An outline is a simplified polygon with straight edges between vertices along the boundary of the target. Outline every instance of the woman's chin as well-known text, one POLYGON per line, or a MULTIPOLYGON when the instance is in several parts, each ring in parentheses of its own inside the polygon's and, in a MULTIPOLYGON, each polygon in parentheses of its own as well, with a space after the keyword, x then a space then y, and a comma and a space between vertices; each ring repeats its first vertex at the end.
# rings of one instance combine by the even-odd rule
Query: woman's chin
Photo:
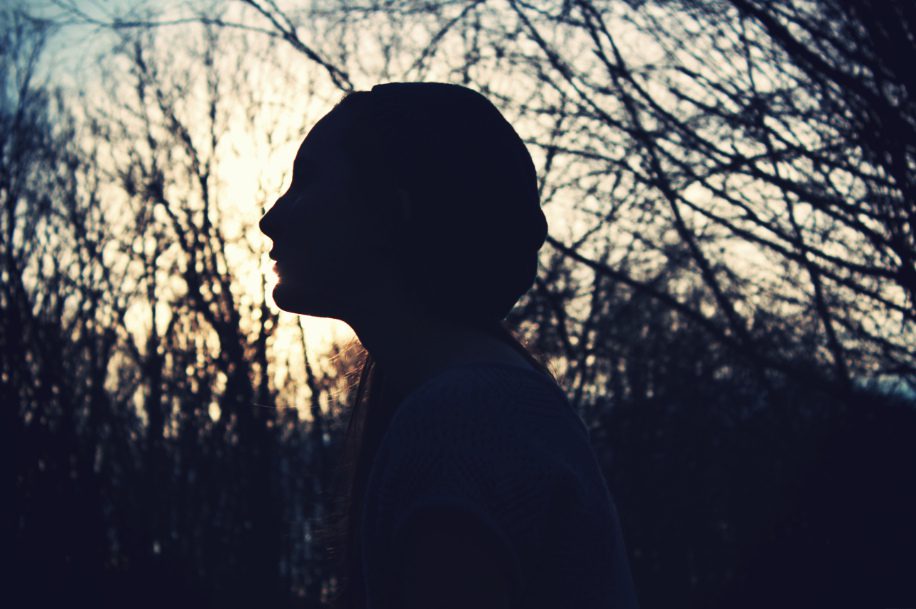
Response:
POLYGON ((281 278, 272 291, 274 303, 283 311, 302 315, 340 319, 339 308, 336 303, 324 297, 323 293, 318 292, 300 283, 285 281, 281 278))
POLYGON ((279 308, 285 311, 295 313, 301 313, 303 308, 304 300, 304 295, 301 290, 294 284, 285 283, 282 278, 274 288, 272 293, 274 301, 279 308))

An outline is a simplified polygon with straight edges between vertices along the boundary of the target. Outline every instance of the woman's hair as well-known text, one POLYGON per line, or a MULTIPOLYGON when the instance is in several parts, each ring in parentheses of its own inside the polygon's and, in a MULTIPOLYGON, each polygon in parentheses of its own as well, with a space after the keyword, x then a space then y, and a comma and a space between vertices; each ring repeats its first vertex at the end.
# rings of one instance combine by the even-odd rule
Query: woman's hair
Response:
MULTIPOLYGON (((428 314, 484 331, 512 346, 536 368, 555 380, 554 374, 514 334, 504 319, 520 296, 532 286, 537 267, 537 251, 546 239, 547 223, 540 209, 536 173, 530 156, 518 134, 484 96, 462 86, 440 83, 390 83, 346 95, 331 113, 347 113, 349 120, 343 143, 355 172, 354 195, 368 213, 377 213, 380 221, 399 205, 399 189, 410 195, 410 217, 397 227, 396 258, 405 289, 410 291, 428 314)), ((363 495, 374 455, 398 404, 387 397, 385 373, 363 347, 363 362, 345 436, 340 449, 329 523, 319 529, 317 541, 327 548, 334 567, 335 588, 331 594, 334 609, 363 609, 366 601, 359 579, 360 566, 359 539, 363 495)))

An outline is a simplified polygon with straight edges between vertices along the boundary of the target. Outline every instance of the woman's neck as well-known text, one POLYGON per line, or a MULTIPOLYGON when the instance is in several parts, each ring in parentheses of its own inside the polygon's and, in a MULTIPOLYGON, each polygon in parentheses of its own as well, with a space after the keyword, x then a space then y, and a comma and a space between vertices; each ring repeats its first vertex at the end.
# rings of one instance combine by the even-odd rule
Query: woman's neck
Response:
POLYGON ((395 316, 384 323, 362 324, 353 327, 359 339, 386 374, 386 383, 395 400, 405 396, 427 380, 450 367, 472 363, 506 363, 535 369, 525 357, 505 341, 482 330, 458 324, 452 324, 420 316, 395 316))

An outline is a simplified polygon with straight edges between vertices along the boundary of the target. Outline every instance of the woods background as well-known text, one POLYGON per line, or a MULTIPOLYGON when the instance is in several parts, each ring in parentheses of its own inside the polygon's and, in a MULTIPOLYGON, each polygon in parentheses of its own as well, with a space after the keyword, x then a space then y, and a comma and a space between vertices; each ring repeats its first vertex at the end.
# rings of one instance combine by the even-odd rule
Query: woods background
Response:
POLYGON ((282 191, 295 150, 309 128, 348 91, 394 80, 438 80, 468 85, 490 98, 522 135, 534 158, 550 230, 536 284, 508 318, 513 328, 547 358, 586 423, 620 513, 642 607, 887 607, 916 605, 916 308, 916 5, 894 0, 359 1, 56 2, 8 4, 0 13, 0 398, 14 484, 11 589, 17 608, 79 601, 101 606, 319 607, 332 585, 323 548, 311 540, 329 510, 329 481, 362 353, 354 340, 320 341, 313 327, 273 306, 258 219, 282 191))

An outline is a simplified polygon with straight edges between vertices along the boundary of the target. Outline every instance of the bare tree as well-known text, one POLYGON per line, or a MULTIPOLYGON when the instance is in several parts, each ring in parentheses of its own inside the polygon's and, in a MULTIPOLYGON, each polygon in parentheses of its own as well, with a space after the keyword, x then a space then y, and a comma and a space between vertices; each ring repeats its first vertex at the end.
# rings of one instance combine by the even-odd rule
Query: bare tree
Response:
MULTIPOLYGON (((64 98, 34 79, 50 22, 4 12, 0 176, 3 284, 0 289, 3 401, 18 404, 9 425, 22 440, 20 475, 21 540, 40 540, 49 549, 58 535, 88 559, 157 572, 168 565, 237 601, 268 589, 278 603, 289 591, 316 606, 321 600, 325 557, 311 542, 315 524, 327 516, 327 485, 354 369, 363 353, 353 342, 320 355, 300 324, 270 307, 255 224, 287 178, 269 168, 287 163, 306 128, 346 92, 388 80, 441 80, 471 85, 492 99, 524 137, 537 163, 542 201, 552 226, 538 279, 508 320, 553 366, 589 427, 605 464, 626 440, 618 428, 632 422, 642 447, 653 446, 656 429, 683 429, 679 447, 691 451, 689 431, 710 434, 685 409, 706 403, 724 429, 742 420, 790 421, 817 390, 850 401, 858 386, 883 375, 914 382, 913 82, 905 60, 913 49, 913 11, 903 3, 823 0, 775 3, 753 0, 344 2, 281 4, 270 1, 111 8, 57 0, 58 23, 87 29, 112 45, 101 54, 91 85, 64 98), (39 531, 60 498, 84 506, 73 515, 95 524, 39 531), (241 591, 230 575, 241 571, 258 582, 241 591), (253 188, 232 179, 243 173, 254 176, 253 188)), ((698 523, 719 507, 690 504, 698 523)), ((633 465, 633 476, 652 477, 649 461, 633 465)), ((642 543, 659 543, 647 517, 642 543)), ((696 538, 683 546, 689 558, 700 545, 696 538)))

